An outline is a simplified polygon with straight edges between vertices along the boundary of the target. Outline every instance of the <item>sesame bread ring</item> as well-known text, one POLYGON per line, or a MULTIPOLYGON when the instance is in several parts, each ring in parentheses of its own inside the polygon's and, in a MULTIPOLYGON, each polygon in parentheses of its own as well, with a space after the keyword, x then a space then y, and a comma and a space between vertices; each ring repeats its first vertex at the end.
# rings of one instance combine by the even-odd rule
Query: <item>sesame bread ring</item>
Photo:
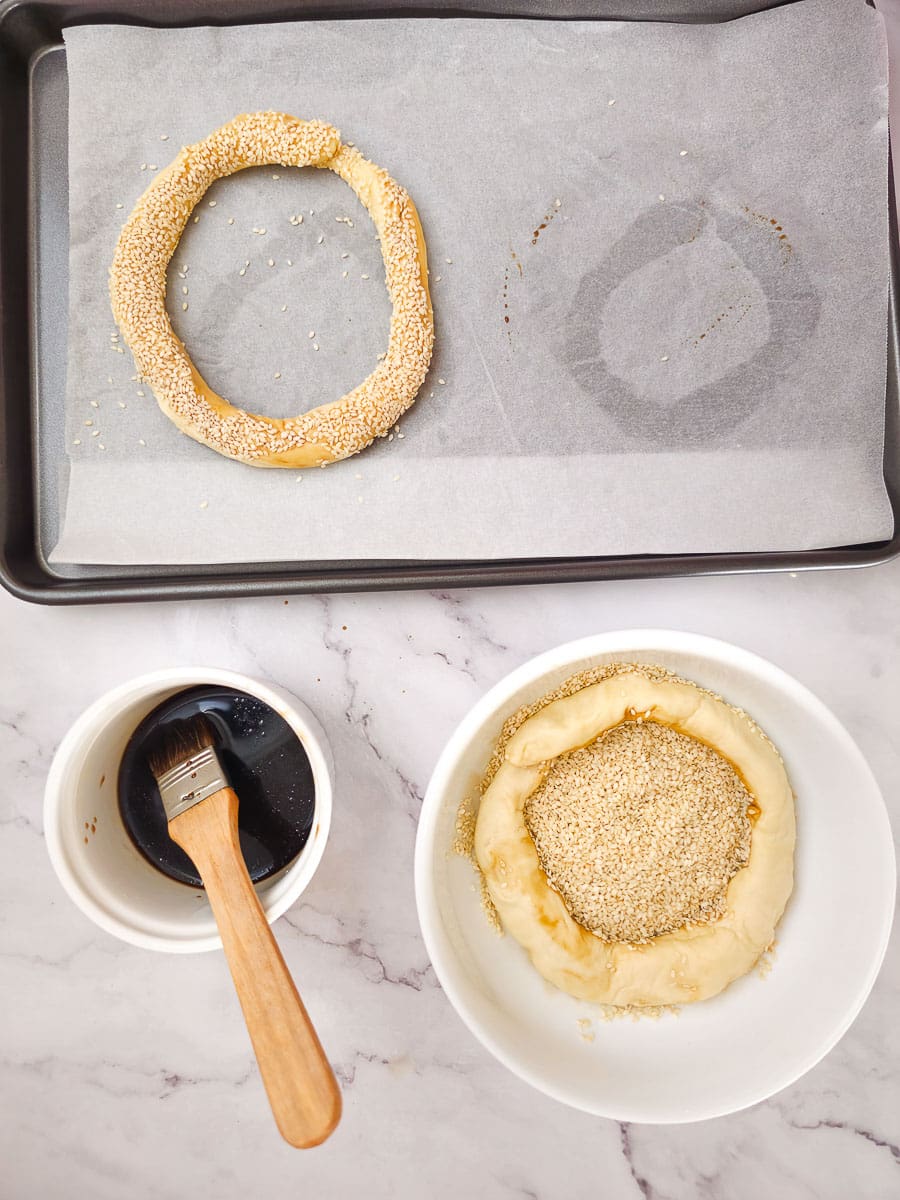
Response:
POLYGON ((386 172, 340 141, 339 132, 323 122, 302 120, 275 111, 240 115, 196 144, 183 148, 177 158, 154 179, 137 203, 120 234, 110 272, 110 291, 113 313, 144 380, 149 383, 163 411, 186 434, 223 455, 254 466, 297 468, 319 466, 354 455, 389 430, 415 399, 429 366, 434 337, 424 238, 413 200, 386 172), (371 216, 380 239, 388 292, 393 306, 387 355, 364 381, 346 395, 294 418, 274 418, 248 413, 219 396, 203 380, 171 326, 165 305, 167 268, 193 209, 214 181, 250 166, 276 165, 332 169, 349 185, 371 216))

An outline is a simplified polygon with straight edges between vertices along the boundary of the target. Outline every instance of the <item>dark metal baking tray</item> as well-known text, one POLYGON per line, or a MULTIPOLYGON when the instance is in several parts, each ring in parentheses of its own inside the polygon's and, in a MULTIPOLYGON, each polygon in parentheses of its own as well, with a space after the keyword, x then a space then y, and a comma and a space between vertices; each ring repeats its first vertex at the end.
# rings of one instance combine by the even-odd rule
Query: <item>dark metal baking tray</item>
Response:
POLYGON ((40 391, 65 394, 65 294, 67 283, 67 163, 67 99, 62 29, 73 24, 114 23, 177 26, 325 18, 389 18, 393 15, 611 19, 699 21, 727 20, 777 5, 757 0, 456 0, 451 5, 435 0, 385 5, 377 0, 293 0, 21 0, 0 0, 0 583, 24 600, 53 604, 223 596, 555 582, 863 566, 881 563, 900 553, 900 419, 896 220, 891 188, 891 296, 887 348, 887 376, 884 475, 895 519, 895 535, 887 542, 802 552, 608 557, 452 562, 292 562, 176 567, 50 567, 43 554, 50 514, 40 512, 38 478, 41 445, 36 424, 40 391))

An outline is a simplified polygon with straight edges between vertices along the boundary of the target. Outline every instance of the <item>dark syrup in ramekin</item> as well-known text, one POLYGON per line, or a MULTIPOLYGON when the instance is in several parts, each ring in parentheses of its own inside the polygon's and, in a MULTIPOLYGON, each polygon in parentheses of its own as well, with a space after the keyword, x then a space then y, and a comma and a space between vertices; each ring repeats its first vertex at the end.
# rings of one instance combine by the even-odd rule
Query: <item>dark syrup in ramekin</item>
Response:
POLYGON ((239 800, 238 819, 241 849, 251 878, 255 883, 274 875, 297 857, 310 837, 314 815, 314 782, 310 762, 300 739, 284 718, 256 697, 225 687, 201 686, 176 694, 152 711, 138 726, 125 749, 118 776, 118 806, 125 828, 137 849, 153 866, 171 878, 196 888, 203 885, 191 859, 168 835, 167 821, 157 786, 147 761, 147 749, 161 736, 167 723, 203 713, 215 729, 218 753, 239 800))

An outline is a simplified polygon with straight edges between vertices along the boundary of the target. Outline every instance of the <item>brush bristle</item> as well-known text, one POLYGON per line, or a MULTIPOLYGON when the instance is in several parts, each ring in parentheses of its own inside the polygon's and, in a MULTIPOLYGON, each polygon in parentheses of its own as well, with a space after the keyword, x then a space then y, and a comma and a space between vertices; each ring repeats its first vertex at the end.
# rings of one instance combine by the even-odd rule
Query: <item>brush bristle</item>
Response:
POLYGON ((212 725, 204 713, 189 718, 172 721, 164 727, 155 743, 147 752, 147 760, 154 777, 158 780, 175 766, 187 761, 205 749, 216 745, 216 736, 212 725))

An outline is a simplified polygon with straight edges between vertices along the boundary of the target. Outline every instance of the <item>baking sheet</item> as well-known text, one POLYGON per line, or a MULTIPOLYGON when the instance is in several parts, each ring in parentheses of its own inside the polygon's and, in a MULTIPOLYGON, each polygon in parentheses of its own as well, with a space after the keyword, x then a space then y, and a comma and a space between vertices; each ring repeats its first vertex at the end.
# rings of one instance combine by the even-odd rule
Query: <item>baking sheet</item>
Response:
MULTIPOLYGON (((71 262, 67 444, 68 498, 56 561, 169 563, 344 557, 478 557, 799 549, 885 538, 893 527, 881 477, 887 283, 885 86, 881 19, 864 5, 811 1, 719 27, 449 20, 358 21, 179 31, 97 27, 69 30, 71 262), (130 357, 112 346, 104 277, 119 226, 155 167, 235 113, 258 106, 327 118, 408 186, 422 213, 431 260, 439 345, 431 378, 394 439, 322 472, 259 472, 221 459, 177 434, 136 379, 130 357)), ((184 236, 170 290, 173 321, 211 385, 248 407, 280 416, 335 397, 365 375, 386 340, 388 309, 372 228, 345 186, 325 173, 272 169, 217 183, 184 236)))

